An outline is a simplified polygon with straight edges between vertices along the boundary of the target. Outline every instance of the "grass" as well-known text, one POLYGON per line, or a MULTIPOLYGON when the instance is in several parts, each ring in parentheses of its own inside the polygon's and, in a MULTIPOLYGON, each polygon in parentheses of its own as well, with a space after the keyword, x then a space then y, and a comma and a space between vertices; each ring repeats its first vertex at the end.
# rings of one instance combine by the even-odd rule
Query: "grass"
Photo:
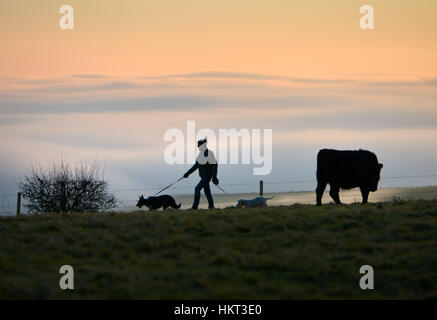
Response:
POLYGON ((75 299, 106 298, 139 299, 323 299, 437 298, 437 201, 403 201, 395 198, 395 201, 364 205, 355 204, 342 206, 326 205, 320 208, 310 205, 297 205, 252 209, 230 209, 192 212, 184 211, 115 213, 99 214, 51 214, 0 218, 0 298, 5 299, 75 299), (63 291, 59 287, 59 267, 65 264, 73 266, 75 273, 75 289, 63 291), (359 289, 360 267, 366 264, 373 266, 375 275, 375 290, 363 290, 359 289))

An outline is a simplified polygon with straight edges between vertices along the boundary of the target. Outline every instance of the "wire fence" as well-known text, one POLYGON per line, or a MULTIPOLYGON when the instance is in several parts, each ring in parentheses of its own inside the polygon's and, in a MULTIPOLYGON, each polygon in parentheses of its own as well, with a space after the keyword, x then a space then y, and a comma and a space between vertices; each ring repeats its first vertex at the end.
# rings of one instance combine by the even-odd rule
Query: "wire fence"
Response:
MULTIPOLYGON (((429 190, 419 187, 424 190, 416 191, 410 189, 412 188, 398 188, 382 189, 369 195, 369 201, 389 201, 395 199, 411 200, 416 199, 432 200, 437 198, 437 187, 433 187, 429 190)), ((269 203, 271 205, 283 205, 296 203, 309 204, 314 204, 316 200, 316 196, 314 191, 303 191, 298 192, 279 192, 281 193, 268 192, 264 194, 266 197, 275 196, 269 203)), ((216 207, 220 208, 234 206, 236 205, 236 199, 245 198, 252 198, 258 195, 257 193, 235 194, 228 195, 217 193, 214 196, 216 207)), ((361 195, 359 190, 355 189, 353 190, 344 190, 340 192, 340 198, 343 203, 355 203, 361 201, 361 195)), ((134 210, 138 199, 131 200, 124 200, 115 208, 123 210, 134 210)), ((182 208, 187 208, 192 203, 193 195, 180 195, 175 197, 177 202, 182 202, 182 208)), ((323 198, 324 203, 332 201, 328 191, 325 191, 323 198)), ((202 195, 201 202, 202 206, 202 199, 205 208, 207 205, 202 195)))
MULTIPOLYGON (((164 188, 164 186, 156 186, 152 187, 149 185, 139 185, 126 189, 118 189, 114 188, 109 188, 109 191, 114 192, 121 192, 142 191, 149 191, 158 190, 164 188)), ((307 183, 315 183, 318 181, 314 179, 309 179, 305 180, 298 180, 276 181, 264 181, 265 185, 292 184, 307 183)), ((401 179, 420 178, 424 178, 437 177, 437 174, 432 174, 428 175, 404 176, 393 176, 383 177, 379 180, 401 179)), ((238 186, 255 186, 259 184, 259 182, 250 182, 248 183, 239 183, 219 184, 223 187, 238 186)), ((168 189, 182 189, 193 188, 192 186, 175 186, 168 189)))
MULTIPOLYGON (((267 195, 277 194, 271 204, 275 205, 279 204, 306 203, 315 203, 315 194, 314 190, 300 191, 281 191, 277 192, 269 190, 268 186, 273 186, 291 184, 313 184, 312 189, 314 189, 318 180, 312 179, 303 179, 301 180, 269 181, 264 181, 265 190, 267 195)), ((437 187, 418 190, 422 187, 413 188, 409 187, 391 187, 389 188, 383 188, 369 195, 369 201, 386 201, 395 198, 409 199, 418 198, 434 199, 437 198, 437 187)), ((223 207, 235 205, 235 196, 256 196, 256 190, 252 187, 252 191, 244 193, 240 192, 227 195, 220 192, 220 189, 214 196, 215 202, 217 207, 223 207)), ((120 194, 138 191, 147 192, 158 191, 165 186, 159 186, 153 187, 149 185, 140 185, 124 188, 120 184, 118 189, 113 186, 110 190, 116 194, 120 194)), ((341 200, 346 203, 357 202, 361 201, 361 192, 357 189, 340 191, 341 200)), ((381 181, 398 179, 429 178, 436 178, 437 174, 429 174, 425 175, 388 176, 380 178, 381 181)), ((138 199, 127 198, 120 202, 116 209, 134 209, 138 199)), ((220 184, 221 188, 234 187, 245 187, 243 186, 255 187, 259 185, 259 182, 236 183, 220 184)), ((194 185, 177 185, 169 188, 169 190, 176 191, 194 190, 194 185)), ((192 194, 178 194, 177 198, 183 200, 183 208, 186 201, 185 208, 192 200, 192 194)), ((331 201, 328 191, 325 191, 324 200, 327 202, 331 201)))
POLYGON ((0 215, 10 215, 15 214, 16 210, 16 204, 17 194, 0 194, 0 215))
MULTIPOLYGON (((275 194, 275 198, 269 202, 273 205, 277 205, 297 203, 315 203, 315 194, 314 190, 317 182, 315 179, 304 179, 300 180, 263 181, 264 189, 266 195, 270 195, 275 194), (272 186, 302 184, 307 184, 312 183, 311 190, 305 191, 275 191, 267 186, 272 186)), ((437 199, 437 186, 435 187, 393 187, 380 189, 376 192, 369 195, 369 201, 386 201, 393 198, 408 199, 415 199, 419 198, 430 199, 437 199)), ((117 199, 117 203, 116 210, 134 210, 138 199, 130 198, 130 194, 124 195, 127 193, 153 191, 161 190, 164 186, 153 186, 147 185, 125 186, 110 186, 109 191, 115 194, 117 199)), ((241 191, 241 187, 251 187, 251 191, 246 192, 230 192, 226 190, 229 194, 223 194, 219 189, 213 194, 217 208, 235 205, 235 200, 237 196, 242 198, 257 195, 256 187, 260 182, 254 182, 219 184, 223 188, 233 188, 238 187, 241 191)), ((17 194, 0 194, 0 215, 15 215, 17 207, 17 194)), ((191 191, 186 191, 195 189, 193 185, 176 185, 169 188, 169 190, 175 191, 183 191, 187 193, 176 196, 180 202, 182 200, 183 208, 188 206, 191 202, 193 196, 191 191)), ((361 201, 361 195, 358 189, 344 190, 340 192, 341 200, 346 203, 357 202, 361 201)), ((424 178, 436 178, 437 174, 429 174, 425 175, 392 176, 382 177, 381 180, 424 178)), ((325 191, 324 202, 331 201, 328 191, 325 191)), ((21 211, 26 214, 26 209, 21 211)), ((205 202, 204 196, 202 201, 205 202)))

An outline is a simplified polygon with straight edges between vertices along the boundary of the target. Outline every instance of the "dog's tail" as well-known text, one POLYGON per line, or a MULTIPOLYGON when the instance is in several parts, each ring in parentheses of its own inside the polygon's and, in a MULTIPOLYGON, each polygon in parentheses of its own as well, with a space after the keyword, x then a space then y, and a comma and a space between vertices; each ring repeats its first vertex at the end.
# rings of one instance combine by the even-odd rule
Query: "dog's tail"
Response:
POLYGON ((274 198, 274 196, 267 198, 266 199, 266 200, 270 200, 274 198))
POLYGON ((175 209, 179 209, 181 207, 181 203, 178 205, 175 204, 171 207, 175 209))

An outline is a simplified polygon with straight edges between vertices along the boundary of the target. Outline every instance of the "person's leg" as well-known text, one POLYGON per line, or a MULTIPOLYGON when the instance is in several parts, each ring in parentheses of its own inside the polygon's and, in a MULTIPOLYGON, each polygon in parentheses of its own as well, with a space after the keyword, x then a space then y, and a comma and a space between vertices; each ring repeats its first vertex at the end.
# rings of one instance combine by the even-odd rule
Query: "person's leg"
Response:
POLYGON ((209 185, 210 179, 206 180, 205 179, 204 187, 204 191, 205 195, 207 198, 209 206, 209 209, 213 209, 214 207, 214 203, 210 188, 210 183, 209 185))
POLYGON ((195 189, 194 200, 192 208, 197 210, 200 200, 201 193, 200 195, 201 190, 203 187, 203 179, 201 179, 199 183, 196 185, 195 189))

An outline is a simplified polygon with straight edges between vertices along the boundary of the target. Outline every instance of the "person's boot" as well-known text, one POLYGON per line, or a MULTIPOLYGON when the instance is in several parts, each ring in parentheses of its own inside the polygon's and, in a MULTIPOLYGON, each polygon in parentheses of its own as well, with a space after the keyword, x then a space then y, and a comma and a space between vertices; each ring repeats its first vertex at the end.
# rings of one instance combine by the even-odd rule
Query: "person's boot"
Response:
POLYGON ((188 209, 189 211, 194 210, 198 210, 198 208, 196 207, 190 207, 192 208, 188 209))

